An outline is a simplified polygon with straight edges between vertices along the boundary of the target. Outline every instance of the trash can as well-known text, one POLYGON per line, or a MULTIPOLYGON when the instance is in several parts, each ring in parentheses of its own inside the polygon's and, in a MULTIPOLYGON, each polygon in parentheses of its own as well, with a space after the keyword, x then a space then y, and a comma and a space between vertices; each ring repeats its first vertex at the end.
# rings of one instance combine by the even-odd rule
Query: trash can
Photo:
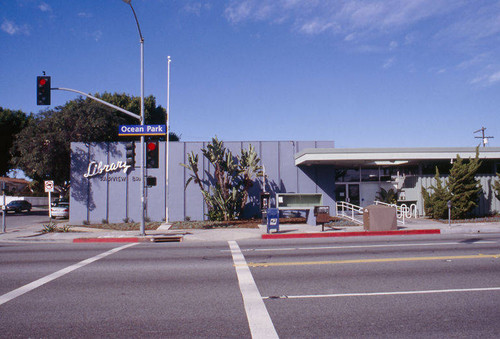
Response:
POLYGON ((397 230, 397 222, 396 209, 392 207, 380 205, 370 205, 365 207, 363 211, 363 219, 364 229, 370 231, 378 231, 397 230))
POLYGON ((270 233, 271 229, 275 229, 277 233, 278 231, 279 233, 279 209, 275 208, 270 208, 268 209, 267 210, 267 233, 270 233))

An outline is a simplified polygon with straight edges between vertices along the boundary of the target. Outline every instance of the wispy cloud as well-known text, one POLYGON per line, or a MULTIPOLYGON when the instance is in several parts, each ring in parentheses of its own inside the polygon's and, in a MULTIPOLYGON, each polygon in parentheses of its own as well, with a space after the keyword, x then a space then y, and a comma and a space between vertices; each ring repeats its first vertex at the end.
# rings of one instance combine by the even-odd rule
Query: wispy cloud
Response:
POLYGON ((391 67, 393 66, 391 65, 393 65, 395 61, 395 57, 390 57, 392 58, 387 59, 384 63, 382 67, 383 69, 387 69, 391 67))
POLYGON ((463 61, 457 65, 458 70, 459 69, 468 69, 470 68, 484 63, 485 60, 489 59, 490 55, 487 53, 481 53, 476 55, 475 55, 468 59, 463 61))
POLYGON ((12 21, 5 19, 4 20, 0 27, 2 31, 10 35, 30 35, 30 29, 28 25, 22 25, 20 26, 16 24, 12 21))
POLYGON ((51 12, 52 10, 52 9, 49 4, 45 3, 46 2, 41 2, 39 6, 37 7, 43 12, 51 12))
POLYGON ((86 12, 80 12, 76 15, 79 17, 84 18, 89 18, 93 17, 92 13, 86 12))
MULTIPOLYGON (((234 25, 250 23, 267 24, 276 24, 288 26, 292 32, 311 36, 318 35, 328 35, 350 49, 354 48, 360 53, 377 53, 396 54, 399 66, 406 64, 404 59, 405 51, 417 48, 424 53, 437 55, 435 69, 445 71, 459 71, 474 79, 470 82, 477 84, 500 84, 500 46, 498 42, 500 35, 500 1, 439 0, 273 0, 232 0, 225 8, 224 15, 227 21, 234 25), (461 57, 465 60, 457 65, 456 57, 461 57), (450 59, 455 65, 446 64, 450 59)), ((396 60, 394 55, 387 55, 382 67, 386 69, 394 66, 396 60)), ((412 64, 409 71, 416 70, 418 65, 412 64)))
POLYGON ((478 3, 482 5, 470 5, 465 8, 463 15, 450 25, 445 26, 436 34, 436 38, 446 40, 451 38, 455 41, 461 42, 461 45, 466 44, 476 44, 491 37, 496 36, 500 33, 500 3, 498 2, 484 4, 482 1, 478 3))
POLYGON ((475 85, 484 86, 490 86, 496 84, 500 82, 500 68, 491 66, 489 72, 485 72, 481 75, 478 76, 471 81, 471 84, 475 85))
POLYGON ((97 43, 101 38, 103 34, 102 31, 98 30, 94 32, 93 31, 92 36, 97 43))
POLYGON ((226 7, 225 14, 227 20, 234 24, 249 21, 289 22, 295 30, 309 34, 318 34, 329 32, 346 37, 354 34, 358 37, 371 34, 382 34, 415 24, 423 20, 447 13, 461 5, 462 1, 450 0, 349 0, 331 1, 309 0, 262 0, 258 1, 246 0, 234 0, 226 7))
POLYGON ((186 3, 182 9, 184 12, 200 16, 203 10, 210 10, 212 5, 208 2, 195 1, 197 2, 190 2, 186 3))

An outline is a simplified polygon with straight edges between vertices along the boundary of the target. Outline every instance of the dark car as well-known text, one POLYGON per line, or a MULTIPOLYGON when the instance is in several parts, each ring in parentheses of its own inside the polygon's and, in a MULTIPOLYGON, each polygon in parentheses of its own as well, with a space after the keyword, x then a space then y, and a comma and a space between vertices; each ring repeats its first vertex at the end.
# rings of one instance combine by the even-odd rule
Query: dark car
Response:
POLYGON ((30 212, 32 208, 32 206, 28 201, 22 200, 16 200, 12 201, 6 205, 6 212, 10 212, 12 211, 15 213, 21 212, 23 211, 30 212))

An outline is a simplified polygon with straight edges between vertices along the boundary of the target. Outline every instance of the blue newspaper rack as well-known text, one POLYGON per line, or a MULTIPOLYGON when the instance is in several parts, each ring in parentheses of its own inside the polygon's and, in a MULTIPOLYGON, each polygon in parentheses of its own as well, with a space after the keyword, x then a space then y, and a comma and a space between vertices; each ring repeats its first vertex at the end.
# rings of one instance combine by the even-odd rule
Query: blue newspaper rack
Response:
POLYGON ((279 232, 279 209, 275 208, 271 208, 267 209, 267 233, 270 233, 271 230, 274 229, 278 232, 279 232))

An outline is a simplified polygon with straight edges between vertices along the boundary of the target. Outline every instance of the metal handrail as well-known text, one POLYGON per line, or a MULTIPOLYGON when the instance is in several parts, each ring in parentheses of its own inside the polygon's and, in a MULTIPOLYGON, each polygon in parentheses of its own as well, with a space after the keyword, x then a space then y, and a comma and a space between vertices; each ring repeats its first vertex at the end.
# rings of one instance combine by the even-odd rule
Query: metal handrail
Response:
POLYGON ((363 224, 363 221, 358 220, 360 219, 355 218, 355 213, 361 214, 362 216, 363 212, 363 208, 360 206, 355 205, 344 201, 338 201, 340 202, 336 202, 336 208, 337 214, 339 214, 348 219, 358 224, 363 224), (349 213, 345 213, 349 211, 351 212, 349 213))
MULTIPOLYGON (((359 224, 363 224, 363 222, 355 217, 355 212, 359 215, 363 215, 363 207, 356 205, 344 201, 336 202, 336 206, 337 214, 359 224)), ((375 201, 375 204, 379 204, 387 206, 396 208, 396 215, 399 220, 396 221, 405 226, 405 219, 410 213, 416 217, 416 205, 412 204, 410 208, 405 205, 404 204, 400 207, 394 204, 389 204, 378 201, 375 201)))

